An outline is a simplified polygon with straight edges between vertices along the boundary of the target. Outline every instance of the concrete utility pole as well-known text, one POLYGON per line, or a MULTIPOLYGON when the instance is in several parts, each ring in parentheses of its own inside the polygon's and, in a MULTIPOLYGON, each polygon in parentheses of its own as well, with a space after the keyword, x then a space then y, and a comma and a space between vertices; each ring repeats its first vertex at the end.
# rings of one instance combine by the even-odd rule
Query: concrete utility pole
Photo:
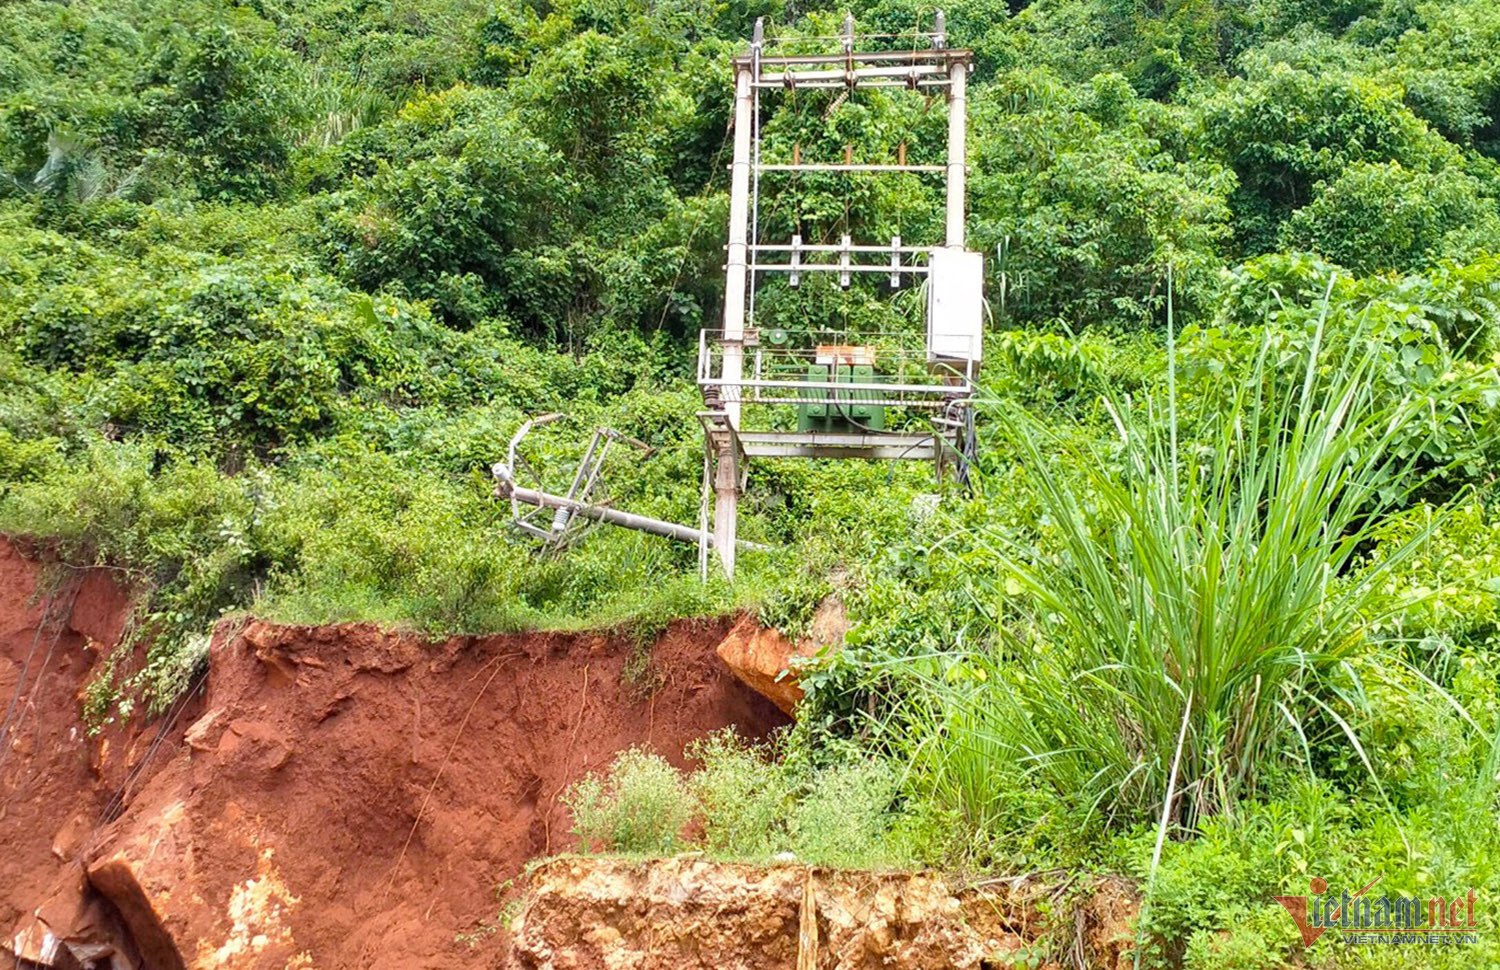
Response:
MULTIPOLYGON (((755 121, 752 77, 756 69, 750 65, 735 66, 734 153, 731 172, 730 224, 727 251, 726 284, 722 339, 723 373, 726 384, 722 408, 732 432, 740 429, 741 403, 736 385, 743 379, 743 346, 748 284, 748 247, 752 138, 755 121)), ((722 539, 714 545, 726 575, 732 579, 735 565, 738 502, 740 491, 737 455, 732 454, 734 439, 731 433, 718 442, 715 481, 714 535, 722 539)), ((751 52, 752 61, 757 60, 762 39, 762 25, 758 20, 751 52)))
POLYGON ((966 85, 967 63, 956 61, 949 66, 948 107, 948 141, 946 195, 946 245, 951 248, 963 249, 965 242, 966 142, 966 85))

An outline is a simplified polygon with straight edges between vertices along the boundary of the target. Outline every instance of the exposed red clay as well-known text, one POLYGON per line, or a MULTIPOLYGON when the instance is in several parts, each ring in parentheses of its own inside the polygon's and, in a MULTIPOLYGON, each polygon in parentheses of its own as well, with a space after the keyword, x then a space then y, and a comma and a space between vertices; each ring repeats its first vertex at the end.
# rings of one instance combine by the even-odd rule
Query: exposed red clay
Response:
POLYGON ((85 737, 78 696, 101 652, 118 643, 131 609, 128 596, 105 570, 74 570, 55 564, 46 573, 17 545, 0 540, 0 847, 0 946, 38 957, 43 934, 26 934, 37 908, 46 908, 55 920, 100 923, 100 932, 111 932, 110 915, 96 907, 77 913, 83 875, 73 860, 105 814, 112 795, 126 787, 130 768, 144 757, 143 732, 116 727, 91 741, 85 737), (69 875, 71 865, 72 892, 54 892, 54 886, 69 875), (20 948, 15 947, 15 930, 22 936, 20 948))
POLYGON ((787 721, 772 704, 736 680, 713 654, 732 621, 679 622, 668 629, 651 653, 659 687, 647 697, 625 681, 629 638, 597 634, 542 634, 434 639, 362 625, 291 627, 256 622, 222 626, 215 634, 208 682, 173 722, 115 724, 98 739, 86 738, 78 700, 95 664, 119 638, 130 600, 102 570, 73 573, 49 601, 37 597, 39 566, 12 544, 0 543, 0 704, 17 697, 0 756, 0 945, 41 947, 41 927, 107 966, 262 968, 380 966, 383 970, 498 965, 507 942, 493 928, 500 906, 495 893, 531 858, 571 848, 570 822, 557 797, 572 782, 634 744, 646 744, 681 766, 686 742, 729 724, 756 738, 787 721))

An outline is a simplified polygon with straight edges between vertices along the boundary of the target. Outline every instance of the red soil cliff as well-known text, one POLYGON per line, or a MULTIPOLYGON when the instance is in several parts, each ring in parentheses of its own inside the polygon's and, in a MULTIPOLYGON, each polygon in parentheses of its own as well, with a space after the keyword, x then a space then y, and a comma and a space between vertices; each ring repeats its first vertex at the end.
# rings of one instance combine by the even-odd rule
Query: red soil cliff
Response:
POLYGON ((318 628, 225 624, 215 633, 208 681, 171 717, 147 724, 137 717, 90 740, 80 719, 79 693, 122 630, 130 605, 107 573, 69 573, 55 594, 38 598, 39 566, 9 544, 0 544, 0 703, 14 702, 0 744, 0 948, 56 966, 278 968, 380 967, 386 969, 498 965, 506 942, 497 932, 498 890, 533 857, 571 847, 567 812, 556 800, 568 784, 633 744, 647 744, 680 765, 686 742, 729 724, 758 737, 787 720, 774 706, 735 679, 713 655, 728 621, 675 623, 654 647, 651 660, 660 686, 646 697, 622 676, 632 648, 625 636, 549 634, 431 639, 360 624, 318 628))

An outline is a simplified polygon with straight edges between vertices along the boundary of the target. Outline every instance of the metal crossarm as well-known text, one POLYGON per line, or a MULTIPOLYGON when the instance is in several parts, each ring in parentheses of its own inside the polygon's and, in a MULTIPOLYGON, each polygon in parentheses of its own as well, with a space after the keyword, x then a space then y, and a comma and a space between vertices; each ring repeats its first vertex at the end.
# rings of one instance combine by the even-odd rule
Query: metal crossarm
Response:
POLYGON ((761 172, 856 173, 909 173, 944 174, 948 170, 942 165, 922 165, 838 163, 823 164, 809 163, 761 163, 754 166, 755 171, 761 172))

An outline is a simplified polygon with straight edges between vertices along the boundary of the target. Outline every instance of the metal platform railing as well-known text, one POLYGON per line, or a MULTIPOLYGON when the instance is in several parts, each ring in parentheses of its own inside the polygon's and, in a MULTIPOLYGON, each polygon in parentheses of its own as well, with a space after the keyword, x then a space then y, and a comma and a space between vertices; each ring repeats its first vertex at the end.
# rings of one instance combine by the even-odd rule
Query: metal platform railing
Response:
POLYGON ((706 395, 715 395, 719 401, 764 405, 794 405, 825 404, 941 409, 974 396, 978 364, 971 359, 929 360, 923 333, 853 333, 833 331, 794 336, 795 343, 777 344, 764 339, 763 332, 750 329, 742 342, 726 340, 722 330, 701 330, 696 380, 706 395), (738 346, 742 351, 743 368, 739 379, 726 379, 723 366, 725 350, 738 346))

